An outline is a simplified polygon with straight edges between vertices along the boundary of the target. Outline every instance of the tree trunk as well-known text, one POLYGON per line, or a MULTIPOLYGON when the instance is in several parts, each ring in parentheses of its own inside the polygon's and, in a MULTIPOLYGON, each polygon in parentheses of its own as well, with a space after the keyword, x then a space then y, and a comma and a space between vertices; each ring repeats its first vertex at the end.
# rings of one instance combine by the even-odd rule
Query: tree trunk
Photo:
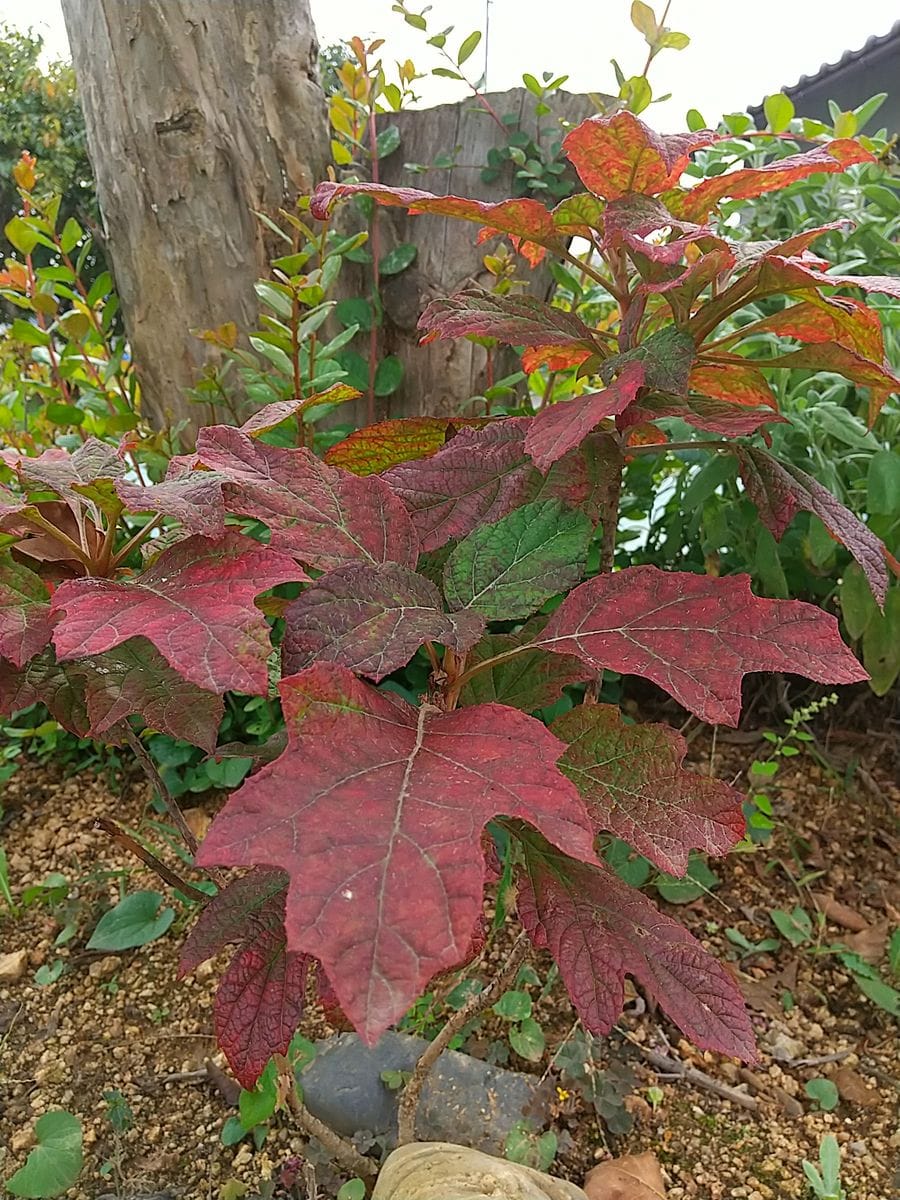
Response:
POLYGON ((325 103, 316 75, 317 42, 307 0, 62 0, 106 236, 127 332, 141 381, 143 413, 157 426, 186 419, 192 429, 210 414, 185 395, 210 360, 212 348, 191 333, 234 321, 243 335, 255 325, 257 306, 253 283, 265 273, 271 247, 255 214, 289 207, 322 176, 329 155, 325 103))
MULTIPOLYGON (((450 295, 471 283, 490 288, 492 279, 483 266, 484 255, 508 240, 502 237, 483 245, 476 244, 477 224, 429 215, 410 216, 397 208, 380 210, 381 254, 400 242, 412 242, 419 250, 413 267, 381 282, 384 317, 381 352, 397 355, 405 367, 401 388, 380 405, 380 416, 402 417, 422 415, 451 416, 484 408, 472 409, 469 400, 518 367, 516 356, 504 346, 495 348, 490 369, 486 349, 466 339, 442 340, 420 347, 416 321, 431 299, 450 295)), ((508 136, 475 99, 379 116, 379 126, 396 125, 402 134, 399 149, 379 163, 381 181, 389 185, 423 188, 438 194, 454 194, 486 201, 500 201, 513 195, 513 167, 507 168, 496 182, 484 183, 480 177, 490 149, 506 146, 508 136), (406 162, 429 164, 440 154, 455 154, 456 165, 448 169, 430 169, 424 176, 405 169, 406 162)), ((535 100, 523 87, 486 95, 496 113, 517 115, 516 127, 533 135, 538 122, 534 114, 535 100)), ((562 92, 552 98, 554 112, 574 125, 596 110, 589 96, 562 92)), ((551 291, 551 274, 544 263, 533 269, 520 257, 518 276, 527 282, 527 292, 545 299, 551 291)), ((363 279, 347 277, 341 284, 365 288, 363 279)), ((540 123, 546 129, 552 121, 545 116, 540 123)), ((576 191, 580 186, 572 173, 576 191)))

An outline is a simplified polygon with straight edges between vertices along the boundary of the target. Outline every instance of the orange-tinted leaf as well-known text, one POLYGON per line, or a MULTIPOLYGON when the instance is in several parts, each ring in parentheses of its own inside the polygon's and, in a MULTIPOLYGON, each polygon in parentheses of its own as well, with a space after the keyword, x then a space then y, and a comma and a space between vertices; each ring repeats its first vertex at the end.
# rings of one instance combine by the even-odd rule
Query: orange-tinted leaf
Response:
POLYGON ((481 428, 490 423, 491 418, 468 418, 417 417, 384 421, 358 429, 342 441, 329 448, 324 457, 326 462, 358 476, 365 476, 380 473, 403 462, 430 457, 447 444, 459 429, 464 427, 481 428))
POLYGON ((554 765, 563 745, 536 720, 501 705, 479 705, 446 713, 427 707, 418 711, 397 696, 369 687, 343 668, 319 665, 281 681, 280 689, 289 737, 286 753, 243 783, 215 820, 197 855, 200 865, 262 865, 283 867, 290 876, 285 922, 289 949, 319 958, 345 1013, 368 1044, 401 1017, 434 974, 463 960, 482 912, 485 865, 480 842, 485 823, 500 812, 536 825, 548 839, 576 858, 595 861, 587 815, 576 790, 554 765))
POLYGON ((346 384, 338 383, 322 392, 317 392, 305 397, 272 403, 259 410, 240 426, 241 431, 252 437, 256 437, 276 427, 291 416, 297 416, 309 409, 321 405, 338 405, 358 398, 362 395, 357 389, 346 384))
POLYGON ((847 683, 867 678, 867 674, 841 640, 836 619, 807 603, 756 598, 751 592, 748 575, 713 578, 681 572, 664 572, 652 566, 641 566, 594 578, 574 589, 554 612, 537 644, 543 648, 578 656, 598 670, 606 668, 651 679, 691 711, 710 723, 738 724, 742 675, 754 671, 781 671, 800 673, 818 682, 847 683))
POLYGON ((527 347, 522 354, 522 367, 527 373, 531 373, 546 365, 549 371, 559 371, 580 365, 596 353, 596 346, 579 343, 564 346, 554 345, 540 345, 527 347))
POLYGON ((773 333, 779 336, 793 338, 806 343, 836 342, 875 362, 882 362, 885 354, 883 332, 878 312, 862 302, 850 297, 814 295, 808 299, 788 306, 770 316, 742 327, 732 340, 737 341, 759 333, 773 333))
POLYGON ((703 220, 723 198, 742 199, 756 197, 785 187, 812 174, 843 172, 851 164, 876 161, 874 155, 853 139, 835 139, 827 144, 756 167, 748 167, 706 179, 687 191, 666 197, 667 202, 679 215, 692 220, 703 220))
POLYGON ((746 360, 737 358, 734 363, 706 363, 701 356, 691 373, 689 383, 690 388, 704 396, 734 404, 756 407, 762 406, 777 407, 776 400, 762 372, 746 360))
POLYGON ((659 135, 628 111, 622 111, 612 115, 588 118, 566 136, 562 146, 585 186, 593 193, 606 199, 614 199, 632 192, 657 194, 676 184, 688 163, 692 152, 717 140, 717 135, 709 130, 673 135, 659 135))
POLYGON ((651 395, 639 400, 617 419, 617 426, 624 432, 634 426, 668 417, 678 417, 696 429, 728 436, 745 436, 756 432, 769 423, 784 423, 786 419, 769 407, 753 408, 694 394, 683 398, 673 398, 651 395))
POLYGON ((748 495, 757 508, 761 519, 779 541, 798 511, 806 511, 816 514, 834 538, 846 547, 860 565, 879 604, 883 605, 888 581, 888 575, 885 560, 886 548, 880 539, 830 492, 811 476, 792 464, 781 462, 760 448, 745 446, 737 450, 741 473, 748 495))

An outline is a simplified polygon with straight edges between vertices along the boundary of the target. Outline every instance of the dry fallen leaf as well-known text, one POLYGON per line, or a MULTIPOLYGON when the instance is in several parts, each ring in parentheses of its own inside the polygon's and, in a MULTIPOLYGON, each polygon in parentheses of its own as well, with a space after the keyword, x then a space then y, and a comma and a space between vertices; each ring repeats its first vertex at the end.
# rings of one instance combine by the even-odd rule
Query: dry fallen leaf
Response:
POLYGON ((665 1186, 659 1161, 652 1152, 648 1151, 638 1155, 631 1155, 603 1162, 588 1173, 584 1185, 584 1190, 589 1200, 660 1200, 665 1197, 665 1186))
POLYGON ((855 910, 828 894, 816 892, 812 894, 819 909, 828 921, 835 923, 846 929, 856 932, 864 930, 868 924, 867 919, 855 910))
POLYGON ((876 1107, 882 1102, 877 1090, 868 1087, 863 1076, 849 1066, 841 1066, 830 1077, 837 1088, 841 1098, 851 1103, 866 1107, 876 1107))
POLYGON ((840 941, 866 962, 875 964, 880 961, 884 953, 887 940, 889 924, 886 920, 874 925, 868 925, 861 931, 844 936, 840 941))

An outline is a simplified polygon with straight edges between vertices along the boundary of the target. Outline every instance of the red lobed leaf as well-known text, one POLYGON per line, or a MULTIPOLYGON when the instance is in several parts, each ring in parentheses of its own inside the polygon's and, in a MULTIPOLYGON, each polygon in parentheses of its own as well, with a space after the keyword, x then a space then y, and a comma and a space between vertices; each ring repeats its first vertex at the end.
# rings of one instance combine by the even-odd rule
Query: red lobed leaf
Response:
POLYGON ((824 145, 818 145, 807 151, 769 162, 759 167, 747 167, 703 180, 691 189, 666 197, 668 203, 678 215, 693 220, 703 220, 723 198, 735 200, 756 197, 785 187, 812 174, 843 172, 847 167, 856 163, 875 161, 875 156, 853 139, 836 139, 824 145))
POLYGON ((94 437, 90 437, 73 452, 52 446, 36 458, 22 458, 19 462, 19 474, 23 481, 34 486, 55 491, 62 499, 75 501, 78 497, 76 487, 96 482, 99 479, 115 479, 124 474, 126 467, 120 453, 112 446, 94 437))
POLYGON ((743 836, 745 829, 741 794, 721 781, 683 769, 687 743, 676 731, 662 724, 626 724, 616 706, 589 704, 576 707, 553 722, 550 730, 568 745, 558 765, 579 789, 597 830, 609 832, 624 840, 666 872, 679 876, 685 873, 691 848, 715 855, 724 854, 743 836))
POLYGON ((550 950, 584 1026, 593 1033, 607 1034, 619 1018, 624 1000, 624 976, 630 973, 699 1047, 752 1061, 756 1058, 753 1032, 739 989, 723 966, 716 962, 681 924, 658 911, 652 903, 605 868, 572 861, 530 834, 525 841, 525 865, 519 877, 518 910, 534 945, 550 950))
POLYGON ((178 973, 180 978, 231 945, 238 944, 252 937, 254 930, 252 922, 257 913, 279 897, 283 916, 283 901, 288 887, 288 877, 285 872, 277 869, 256 868, 229 883, 205 904, 182 946, 178 973))
POLYGON ((591 117, 572 130, 564 139, 563 148, 585 186, 596 195, 611 200, 633 193, 656 194, 676 185, 694 151, 717 140, 717 135, 710 130, 672 135, 659 135, 628 111, 621 111, 610 116, 591 117))
POLYGON ((449 297, 433 300, 426 308, 419 319, 418 328, 424 332, 423 343, 442 338, 456 338, 470 334, 493 337, 502 342, 514 345, 526 344, 563 345, 574 342, 585 342, 594 350, 591 329, 573 313, 545 304, 530 295, 498 295, 473 287, 449 297))
POLYGON ((61 660, 103 653, 139 634, 153 643, 174 671, 204 690, 219 693, 231 690, 265 695, 268 688, 267 660, 271 649, 266 621, 253 601, 258 594, 280 583, 309 579, 292 559, 231 530, 218 540, 191 537, 165 549, 141 575, 128 582, 92 578, 64 581, 53 594, 53 611, 64 614, 54 632, 54 645, 61 660))
POLYGON ((682 399, 669 398, 651 395, 641 399, 629 408, 617 421, 617 425, 623 432, 635 427, 667 417, 679 417, 694 428, 727 436, 745 436, 756 432, 767 424, 786 422, 784 418, 768 407, 753 408, 697 395, 691 395, 682 399))
POLYGON ((386 472, 383 478, 407 506, 424 551, 436 550, 452 538, 463 537, 481 524, 493 523, 534 496, 541 482, 525 450, 525 437, 531 418, 512 418, 494 422, 478 430, 463 428, 431 458, 400 464, 386 472))
POLYGON ((365 476, 380 473, 400 463, 432 456, 450 440, 461 427, 481 428, 491 422, 491 418, 465 418, 418 417, 389 420, 360 428, 328 449, 324 457, 326 462, 358 476, 365 476))
POLYGON ((414 566, 417 538, 403 505, 380 478, 361 478, 322 462, 307 449, 284 449, 255 441, 237 429, 217 425, 199 431, 196 457, 207 467, 225 476, 225 502, 230 511, 262 520, 271 529, 271 545, 322 571, 351 562, 398 562, 414 566))
POLYGON ((875 362, 883 361, 885 353, 882 327, 878 312, 862 302, 850 297, 815 295, 811 298, 789 306, 770 316, 742 327, 731 340, 736 341, 761 333, 773 333, 779 336, 793 338, 806 343, 836 342, 875 362))
POLYGON ((869 387, 885 395, 896 393, 900 388, 900 380, 884 362, 874 362, 862 357, 853 350, 836 342, 823 342, 806 346, 774 359, 758 360, 762 365, 773 368, 804 369, 833 372, 844 376, 855 384, 869 387))
POLYGON ((153 512, 177 519, 191 533, 209 537, 219 537, 224 533, 226 512, 223 500, 223 477, 215 472, 198 470, 176 476, 154 485, 145 486, 122 480, 116 480, 116 493, 129 511, 138 513, 153 512))
POLYGON ((328 573, 301 594, 285 612, 286 627, 282 651, 285 674, 293 674, 317 661, 336 663, 372 678, 377 682, 406 664, 427 639, 463 652, 475 644, 484 632, 484 619, 477 612, 444 613, 439 590, 427 579, 405 567, 392 563, 375 566, 354 563, 328 573))
POLYGON ((574 856, 594 861, 591 830, 577 791, 554 765, 563 747, 540 723, 514 709, 485 704, 445 714, 428 707, 417 710, 393 694, 377 691, 344 669, 321 664, 281 681, 280 688, 289 736, 287 752, 243 783, 216 819, 199 851, 199 865, 279 865, 291 875, 285 921, 290 949, 319 958, 346 1014, 369 1044, 402 1015, 433 975, 463 959, 482 909, 485 866, 479 841, 486 822, 500 812, 535 824, 549 840, 574 856))
POLYGON ((822 260, 814 260, 812 264, 806 258, 769 254, 760 266, 760 291, 764 293, 785 292, 813 287, 857 287, 866 292, 881 293, 900 300, 900 276, 849 276, 825 274, 817 264, 822 260))
POLYGON ((80 658, 68 665, 69 673, 78 676, 82 682, 91 736, 111 740, 115 725, 132 714, 140 715, 147 726, 210 751, 214 749, 224 707, 222 696, 201 689, 173 669, 145 637, 130 637, 122 644, 99 655, 80 658))
POLYGON ((607 668, 651 679, 692 712, 708 722, 736 725, 740 714, 742 675, 758 671, 785 671, 825 683, 848 683, 867 678, 867 674, 841 640, 836 618, 807 603, 758 598, 751 593, 748 575, 715 578, 642 566, 594 578, 574 589, 551 617, 537 646, 578 656, 597 670, 607 668))
POLYGON ((15 560, 8 549, 0 550, 0 655, 20 668, 49 643, 54 623, 51 611, 49 590, 39 576, 15 560))
POLYGON ((83 683, 67 664, 61 664, 56 661, 52 648, 48 646, 19 669, 0 659, 0 713, 6 715, 42 702, 56 721, 79 738, 89 734, 90 724, 85 705, 83 683))
POLYGON ((830 492, 815 479, 791 463, 780 462, 761 448, 742 446, 737 452, 742 477, 749 497, 757 507, 761 519, 779 541, 798 511, 807 511, 815 514, 825 525, 831 535, 847 549, 860 565, 879 604, 883 606, 888 582, 886 562, 886 548, 880 539, 830 492))
POLYGON ((621 413, 633 402, 645 380, 646 370, 643 362, 631 361, 626 363, 617 378, 601 392, 591 393, 547 407, 533 418, 525 440, 525 449, 540 470, 545 470, 571 450, 577 447, 604 419, 621 413))

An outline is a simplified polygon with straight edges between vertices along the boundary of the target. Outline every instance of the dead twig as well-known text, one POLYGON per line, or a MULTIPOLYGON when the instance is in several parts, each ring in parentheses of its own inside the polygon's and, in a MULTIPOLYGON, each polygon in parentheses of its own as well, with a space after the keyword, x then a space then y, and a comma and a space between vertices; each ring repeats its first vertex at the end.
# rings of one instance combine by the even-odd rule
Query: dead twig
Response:
POLYGON ((415 1122, 422 1089, 434 1064, 455 1035, 470 1021, 489 1007, 505 991, 507 986, 516 975, 528 949, 528 939, 523 930, 517 939, 501 971, 485 989, 470 996, 466 1002, 446 1023, 419 1059, 401 1096, 398 1115, 398 1146, 402 1146, 415 1140, 415 1122))
POLYGON ((168 885, 181 891, 195 901, 204 904, 209 900, 209 896, 183 879, 175 872, 123 830, 113 820, 101 817, 96 819, 95 826, 110 835, 118 844, 141 860, 168 885))
POLYGON ((740 1090, 721 1083, 705 1073, 686 1064, 681 1060, 647 1048, 630 1038, 628 1040, 657 1072, 679 1078, 692 1085, 710 1092, 724 1099, 739 1105, 755 1112, 759 1106, 757 1099, 740 1090))
POLYGON ((361 1154, 352 1143, 342 1137, 312 1114, 299 1098, 295 1087, 291 1086, 287 1091, 285 1099, 298 1125, 305 1134, 316 1139, 332 1157, 354 1175, 363 1179, 370 1188, 373 1183, 376 1175, 376 1168, 373 1162, 361 1154))

